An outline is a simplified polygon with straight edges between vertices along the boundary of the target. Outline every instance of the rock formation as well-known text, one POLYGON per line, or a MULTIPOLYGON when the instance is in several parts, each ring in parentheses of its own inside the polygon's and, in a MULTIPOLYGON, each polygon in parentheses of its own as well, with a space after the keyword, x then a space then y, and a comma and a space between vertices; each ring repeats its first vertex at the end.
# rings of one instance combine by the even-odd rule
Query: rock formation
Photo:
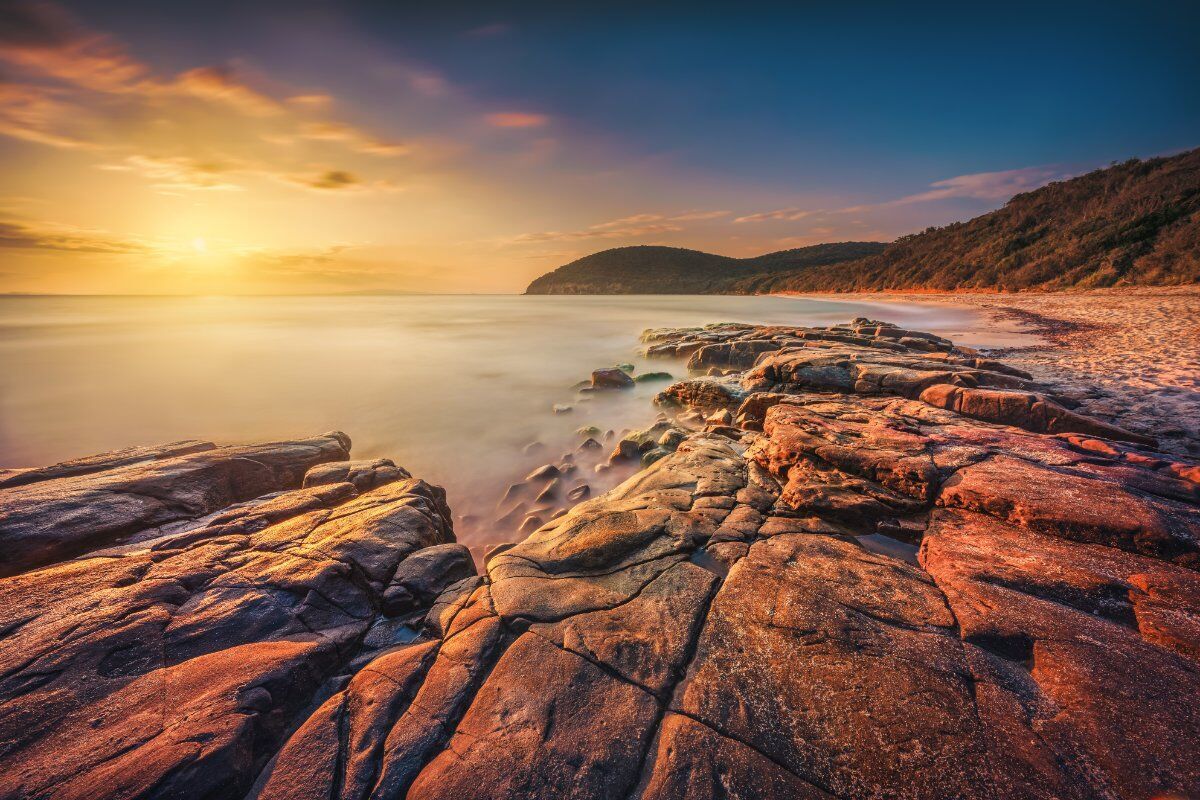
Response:
POLYGON ((831 329, 730 326, 648 332, 650 351, 686 356, 701 375, 667 387, 658 399, 674 416, 622 441, 650 464, 610 492, 581 501, 519 542, 490 549, 480 577, 453 536, 443 494, 387 461, 350 462, 343 434, 278 445, 117 454, 39 471, 1 491, 0 546, 15 553, 0 588, 0 798, 624 798, 1135 798, 1200 796, 1200 469, 1158 452, 1148 438, 1076 413, 1069 395, 937 337, 859 319, 831 329))

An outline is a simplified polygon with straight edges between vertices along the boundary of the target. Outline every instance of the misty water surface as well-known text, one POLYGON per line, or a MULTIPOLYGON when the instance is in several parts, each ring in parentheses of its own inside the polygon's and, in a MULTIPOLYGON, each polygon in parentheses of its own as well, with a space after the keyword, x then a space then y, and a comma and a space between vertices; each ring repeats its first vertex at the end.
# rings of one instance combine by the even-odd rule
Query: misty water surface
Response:
POLYGON ((864 314, 930 330, 949 331, 967 324, 969 312, 946 307, 890 306, 772 297, 646 296, 614 297, 413 296, 409 297, 258 297, 252 298, 0 297, 0 467, 34 466, 132 445, 191 438, 227 443, 301 437, 339 428, 353 437, 355 458, 388 456, 417 475, 446 487, 455 513, 477 515, 484 523, 460 532, 467 541, 489 539, 487 523, 501 490, 532 468, 574 448, 581 439, 573 431, 584 425, 617 430, 647 426, 656 415, 649 400, 665 384, 647 384, 580 403, 572 387, 596 368, 630 361, 638 371, 663 370, 682 376, 682 363, 636 357, 643 328, 731 321, 826 325, 864 314), (540 456, 521 452, 533 440, 548 445, 540 456), (572 413, 554 415, 553 404, 572 404, 572 413))

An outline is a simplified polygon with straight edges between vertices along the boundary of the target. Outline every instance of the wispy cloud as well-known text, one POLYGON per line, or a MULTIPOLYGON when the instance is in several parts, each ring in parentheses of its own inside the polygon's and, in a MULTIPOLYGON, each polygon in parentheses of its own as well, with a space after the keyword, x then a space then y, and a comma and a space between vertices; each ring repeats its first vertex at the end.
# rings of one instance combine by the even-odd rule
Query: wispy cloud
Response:
POLYGON ((735 223, 753 222, 771 220, 797 221, 820 212, 791 207, 756 213, 736 218, 735 223))
POLYGON ((387 156, 403 155, 412 152, 412 147, 400 143, 383 141, 372 136, 349 124, 338 122, 314 122, 305 124, 301 129, 300 136, 309 140, 335 142, 343 143, 355 151, 374 155, 387 156))
POLYGON ((110 171, 122 171, 138 173, 154 181, 157 188, 173 191, 184 190, 238 191, 242 187, 229 181, 231 176, 247 169, 244 164, 225 161, 195 159, 184 156, 164 156, 130 155, 120 162, 101 164, 99 168, 110 171))
POLYGON ((34 222, 10 218, 0 220, 0 248, 102 254, 147 254, 155 251, 154 247, 139 239, 118 236, 105 232, 55 224, 34 222))
POLYGON ((464 35, 471 38, 494 38, 504 36, 512 32, 514 28, 510 23, 504 22, 496 22, 483 25, 465 31, 464 35))
POLYGON ((949 199, 964 198, 992 201, 1006 200, 1019 193, 1035 189, 1054 181, 1068 178, 1073 174, 1055 166, 1037 166, 1010 170, 962 175, 934 182, 926 190, 879 203, 864 204, 828 210, 821 209, 783 208, 736 217, 735 223, 756 222, 777 220, 796 221, 824 214, 859 213, 879 209, 933 202, 949 199))
POLYGON ((684 223, 716 219, 728 215, 728 211, 688 211, 676 214, 646 213, 628 216, 595 224, 583 229, 571 231, 547 231, 522 234, 508 241, 515 244, 555 241, 573 241, 595 239, 633 238, 685 231, 684 223))
POLYGON ((1006 200, 1019 193, 1042 187, 1051 182, 1068 178, 1071 174, 1056 166, 1022 168, 1005 171, 979 173, 963 175, 932 183, 929 190, 890 201, 892 205, 919 203, 961 197, 989 200, 1006 200))
POLYGON ((549 116, 539 113, 517 112, 496 112, 485 115, 485 120, 491 126, 499 128, 535 128, 545 126, 549 121, 549 116))

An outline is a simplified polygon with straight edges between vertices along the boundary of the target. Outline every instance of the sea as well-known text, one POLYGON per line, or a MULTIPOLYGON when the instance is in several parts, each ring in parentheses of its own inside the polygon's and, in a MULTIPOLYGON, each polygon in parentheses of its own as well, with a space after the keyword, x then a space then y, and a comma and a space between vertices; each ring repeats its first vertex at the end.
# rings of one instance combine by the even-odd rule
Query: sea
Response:
MULTIPOLYGON (((275 441, 339 430, 351 435, 354 458, 388 457, 421 478, 445 487, 459 524, 459 539, 474 545, 514 538, 496 522, 504 489, 541 464, 572 462, 592 426, 606 453, 623 431, 651 425, 657 412, 651 400, 667 384, 647 381, 625 391, 579 395, 574 387, 595 369, 626 362, 639 374, 655 370, 685 377, 683 362, 639 356, 639 337, 645 328, 701 325, 716 322, 827 325, 865 316, 933 332, 950 333, 979 327, 974 310, 941 304, 883 303, 768 296, 420 296, 187 297, 11 296, 0 298, 0 467, 30 467, 134 445, 193 438, 228 443, 275 441)), ((594 493, 608 489, 620 474, 596 474, 589 463, 572 478, 594 493)))

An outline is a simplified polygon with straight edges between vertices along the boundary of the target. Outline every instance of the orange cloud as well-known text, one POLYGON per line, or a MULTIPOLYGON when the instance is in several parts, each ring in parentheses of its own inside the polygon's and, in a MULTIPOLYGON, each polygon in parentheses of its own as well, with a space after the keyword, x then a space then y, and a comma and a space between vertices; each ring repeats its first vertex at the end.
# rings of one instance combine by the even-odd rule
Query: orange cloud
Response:
POLYGON ((230 69, 226 67, 209 66, 196 68, 182 73, 170 84, 164 87, 163 91, 172 91, 212 101, 225 103, 252 116, 267 116, 280 113, 283 109, 278 102, 258 92, 236 79, 230 69))
POLYGON ((679 232, 685 229, 680 223, 715 219, 727 215, 727 211, 690 211, 671 215, 656 213, 642 213, 595 224, 585 229, 573 231, 550 231, 522 234, 510 240, 512 244, 554 241, 567 241, 606 238, 635 238, 650 235, 679 232))
POLYGON ((379 140, 348 124, 337 122, 316 122, 303 125, 300 134, 303 138, 318 141, 342 142, 355 151, 376 155, 387 156, 403 155, 412 151, 407 145, 379 140))
POLYGON ((499 112, 486 115, 485 119, 490 126, 501 128, 530 128, 541 127, 549 123, 549 117, 544 114, 520 112, 499 112))
POLYGON ((154 248, 139 239, 117 237, 105 232, 45 223, 30 222, 14 219, 0 219, 0 248, 61 251, 83 253, 118 254, 145 254, 154 252, 154 248))

